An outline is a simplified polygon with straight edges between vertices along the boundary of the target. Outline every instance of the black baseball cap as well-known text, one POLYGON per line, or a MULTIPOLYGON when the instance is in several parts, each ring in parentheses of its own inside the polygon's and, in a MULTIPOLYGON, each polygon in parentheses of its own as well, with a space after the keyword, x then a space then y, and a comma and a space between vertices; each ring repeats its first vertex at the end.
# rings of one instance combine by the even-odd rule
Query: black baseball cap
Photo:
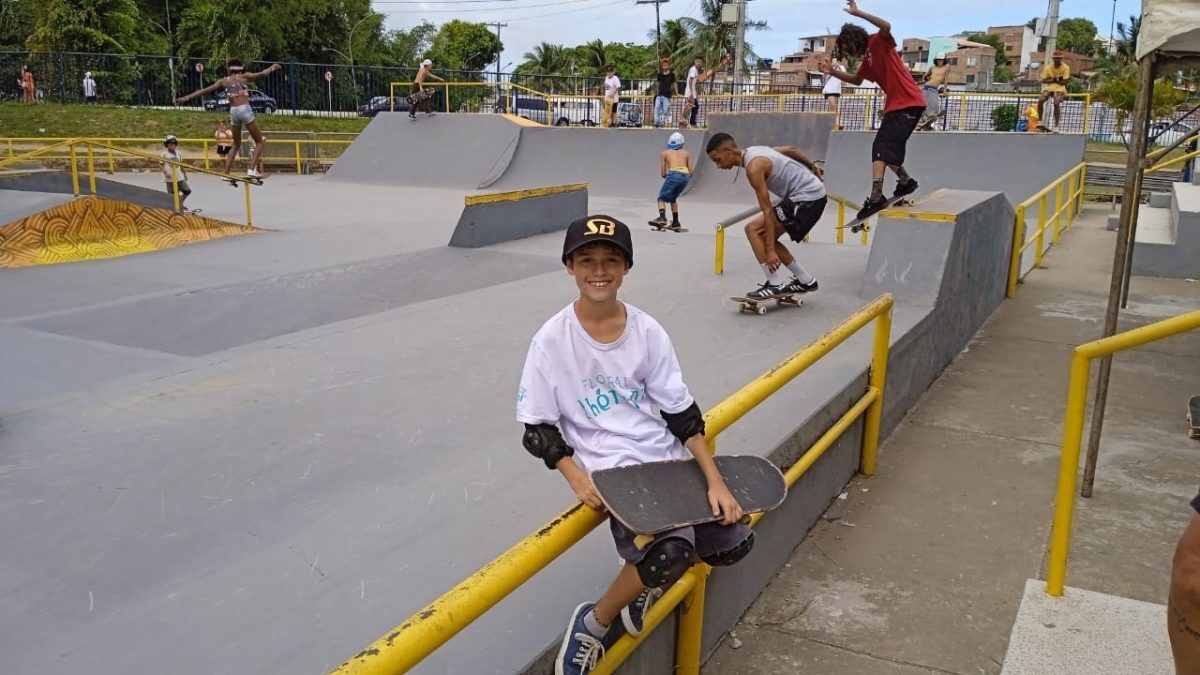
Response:
POLYGON ((567 228, 561 261, 566 264, 569 257, 574 251, 586 245, 597 242, 608 243, 620 249, 625 255, 630 269, 633 264, 633 251, 632 240, 629 228, 624 223, 610 216, 599 214, 589 216, 573 221, 567 228))

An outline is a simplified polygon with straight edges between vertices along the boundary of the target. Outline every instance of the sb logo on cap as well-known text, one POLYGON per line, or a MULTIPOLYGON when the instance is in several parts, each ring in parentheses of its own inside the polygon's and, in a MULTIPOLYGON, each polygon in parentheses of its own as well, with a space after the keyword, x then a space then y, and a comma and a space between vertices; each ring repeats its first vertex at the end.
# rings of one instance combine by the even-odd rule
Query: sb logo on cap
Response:
POLYGON ((587 235, 596 235, 613 236, 615 233, 615 223, 610 220, 598 218, 593 218, 586 221, 587 235))

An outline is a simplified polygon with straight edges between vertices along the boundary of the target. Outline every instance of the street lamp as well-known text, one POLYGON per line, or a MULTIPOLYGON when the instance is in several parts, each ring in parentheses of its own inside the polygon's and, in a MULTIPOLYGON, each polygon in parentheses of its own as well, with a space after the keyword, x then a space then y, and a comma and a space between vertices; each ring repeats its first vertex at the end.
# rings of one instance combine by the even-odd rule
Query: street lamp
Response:
POLYGON ((356 81, 355 76, 353 52, 353 36, 358 27, 365 21, 369 19, 374 18, 374 14, 369 13, 357 22, 352 28, 349 34, 348 41, 348 45, 349 55, 348 59, 350 64, 352 82, 356 81))

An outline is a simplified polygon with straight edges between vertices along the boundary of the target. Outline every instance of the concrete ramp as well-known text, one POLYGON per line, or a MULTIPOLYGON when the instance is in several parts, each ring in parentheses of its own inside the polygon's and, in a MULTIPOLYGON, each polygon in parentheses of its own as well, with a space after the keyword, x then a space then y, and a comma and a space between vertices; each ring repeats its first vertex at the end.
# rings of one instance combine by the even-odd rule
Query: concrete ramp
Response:
MULTIPOLYGON (((70 172, 61 170, 35 170, 31 171, 7 172, 0 173, 0 191, 54 193, 70 197, 74 195, 74 186, 70 172)), ((98 177, 96 177, 96 196, 129 202, 156 208, 173 209, 173 197, 163 189, 157 190, 98 177)), ((89 182, 87 176, 81 173, 79 180, 80 189, 85 193, 89 192, 89 182)), ((9 221, 0 219, 0 223, 9 221)))
MULTIPOLYGON (((17 267, 108 258, 176 247, 189 243, 263 231, 257 228, 110 199, 85 196, 61 203, 14 220, 0 227, 0 267, 17 267)), ((0 191, 0 204, 7 206, 11 191, 0 191)))
POLYGON ((1015 213, 1004 193, 961 190, 940 190, 922 200, 909 212, 912 217, 895 217, 884 211, 876 226, 859 297, 867 300, 887 291, 895 295, 897 303, 931 307, 927 315, 894 344, 888 367, 888 382, 904 382, 904 386, 889 389, 889 399, 885 403, 884 427, 890 430, 961 350, 1005 296, 1010 259, 1015 213))
POLYGON ((754 204, 755 198, 742 170, 721 171, 709 161, 704 151, 709 139, 717 133, 729 133, 741 147, 756 145, 795 145, 816 161, 826 158, 831 133, 834 127, 835 115, 822 112, 792 113, 749 112, 745 113, 715 113, 709 117, 710 123, 702 143, 691 148, 697 167, 693 181, 686 194, 691 199, 702 201, 754 204))
MULTIPOLYGON (((1003 192, 1013 206, 1027 199, 1083 161, 1085 139, 1082 135, 1017 133, 1011 132, 967 132, 963 133, 915 132, 908 142, 905 167, 920 183, 917 197, 941 188, 1003 192)), ((826 185, 830 191, 856 201, 864 200, 870 191, 871 169, 871 149, 875 131, 846 131, 831 133, 826 158, 826 185)), ((885 192, 890 194, 896 178, 889 171, 885 181, 885 192)))
MULTIPOLYGON (((507 169, 499 179, 490 183, 480 183, 478 187, 506 191, 520 190, 555 184, 586 182, 591 195, 640 199, 653 203, 662 181, 659 169, 660 154, 674 129, 618 129, 551 127, 526 127, 521 129, 520 142, 507 169)), ((686 144, 698 162, 705 132, 684 129, 686 144)))
POLYGON ((557 231, 565 230, 570 223, 588 214, 588 188, 586 184, 579 183, 511 192, 468 196, 449 245, 456 247, 475 248, 557 231))
MULTIPOLYGON (((473 189, 488 186, 504 171, 516 150, 522 127, 505 116, 488 114, 444 113, 412 120, 407 114, 386 112, 376 116, 329 170, 325 180, 386 185, 473 189)), ((572 182, 558 178, 550 178, 523 187, 572 182)))
POLYGON ((1173 183, 1169 209, 1155 208, 1148 205, 1140 205, 1137 234, 1132 264, 1133 275, 1185 278, 1200 278, 1200 186, 1183 183, 1173 183))

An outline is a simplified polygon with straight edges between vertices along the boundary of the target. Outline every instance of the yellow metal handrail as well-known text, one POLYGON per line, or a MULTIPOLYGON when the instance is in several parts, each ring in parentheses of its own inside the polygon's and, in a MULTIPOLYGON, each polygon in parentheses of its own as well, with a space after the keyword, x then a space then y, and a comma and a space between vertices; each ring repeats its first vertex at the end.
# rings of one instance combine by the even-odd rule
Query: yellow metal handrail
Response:
MULTIPOLYGON (((578 503, 559 515, 340 666, 334 673, 405 673, 589 533, 605 519, 604 514, 578 503)), ((815 342, 798 351, 718 404, 705 415, 706 437, 710 451, 715 452, 718 435, 791 380, 873 320, 875 325, 869 381, 864 395, 783 474, 789 486, 795 483, 859 417, 865 418, 859 470, 868 476, 874 473, 880 430, 891 329, 892 294, 884 294, 869 303, 815 342)), ((647 613, 641 638, 622 637, 599 664, 596 673, 611 673, 677 605, 684 604, 677 643, 676 673, 699 674, 705 581, 711 568, 700 562, 662 596, 647 613)), ((750 523, 755 524, 763 514, 756 514, 750 523)))
MULTIPOLYGON (((761 212, 760 207, 756 206, 745 209, 715 224, 715 230, 714 275, 723 275, 725 247, 725 230, 761 212)), ((827 192, 827 198, 837 204, 836 235, 838 244, 843 244, 846 219, 846 207, 856 208, 858 206, 846 198, 833 193, 827 192)), ((861 232, 860 243, 865 247, 868 243, 868 232, 865 227, 861 232)))
POLYGON ((1031 246, 1035 247, 1034 269, 1042 267, 1045 250, 1045 233, 1051 227, 1052 245, 1060 244, 1062 231, 1072 225, 1083 205, 1084 185, 1086 181, 1087 167, 1086 162, 1082 162, 1018 205, 1015 213, 1013 238, 1006 295, 1010 298, 1015 297, 1021 277, 1021 264, 1025 251, 1031 246), (1033 237, 1026 242, 1026 215, 1028 208, 1036 204, 1038 209, 1038 226, 1033 237), (1052 190, 1055 195, 1054 212, 1049 212, 1048 199, 1052 190))
POLYGON ((1108 337, 1086 343, 1075 348, 1071 365, 1053 523, 1051 533, 1045 592, 1052 597, 1060 597, 1064 594, 1066 571, 1069 552, 1075 490, 1085 417, 1092 360, 1195 329, 1200 328, 1200 309, 1108 337))

